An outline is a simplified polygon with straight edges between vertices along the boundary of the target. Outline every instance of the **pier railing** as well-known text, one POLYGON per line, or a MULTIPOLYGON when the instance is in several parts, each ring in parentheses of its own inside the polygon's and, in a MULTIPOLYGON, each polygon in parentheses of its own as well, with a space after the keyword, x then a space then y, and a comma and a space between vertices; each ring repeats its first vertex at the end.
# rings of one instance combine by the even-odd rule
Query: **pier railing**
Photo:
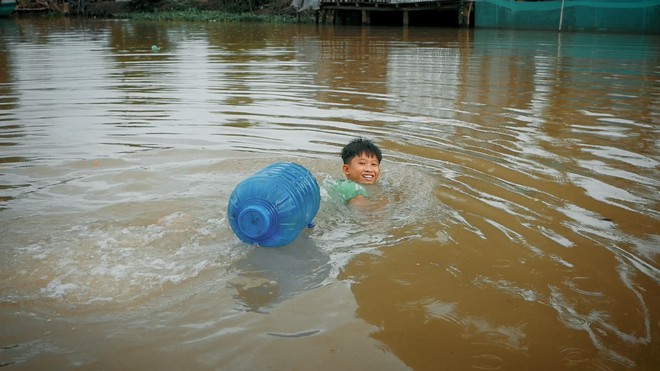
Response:
POLYGON ((334 6, 358 7, 391 8, 409 8, 413 9, 428 8, 433 8, 448 7, 455 8, 469 1, 461 0, 381 0, 319 0, 320 8, 334 6))
POLYGON ((409 21, 409 13, 423 11, 456 11, 460 24, 470 27, 470 16, 474 8, 474 0, 366 0, 319 0, 318 6, 320 11, 320 22, 325 23, 329 13, 332 23, 334 23, 334 19, 337 12, 350 12, 361 11, 362 24, 370 24, 370 13, 375 11, 384 12, 400 12, 402 15, 403 26, 407 26, 409 21))

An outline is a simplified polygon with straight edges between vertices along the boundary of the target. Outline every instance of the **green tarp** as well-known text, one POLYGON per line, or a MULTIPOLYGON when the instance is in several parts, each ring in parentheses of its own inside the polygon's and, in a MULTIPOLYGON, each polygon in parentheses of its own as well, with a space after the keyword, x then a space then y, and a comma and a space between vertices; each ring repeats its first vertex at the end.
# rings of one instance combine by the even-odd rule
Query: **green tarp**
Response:
POLYGON ((501 28, 526 29, 559 30, 561 20, 561 30, 572 31, 598 31, 644 33, 660 33, 660 0, 565 0, 562 7, 562 0, 542 1, 486 0, 475 0, 475 26, 481 28, 501 28))

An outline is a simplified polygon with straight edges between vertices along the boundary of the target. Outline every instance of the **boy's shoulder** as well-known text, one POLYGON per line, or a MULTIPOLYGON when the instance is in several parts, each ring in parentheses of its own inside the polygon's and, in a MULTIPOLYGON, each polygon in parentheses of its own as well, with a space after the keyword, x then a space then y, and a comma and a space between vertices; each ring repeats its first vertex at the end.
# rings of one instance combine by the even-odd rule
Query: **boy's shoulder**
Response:
POLYGON ((360 195, 367 197, 367 192, 364 186, 358 183, 348 179, 340 179, 335 181, 335 185, 334 187, 341 196, 344 201, 347 202, 356 197, 360 195))

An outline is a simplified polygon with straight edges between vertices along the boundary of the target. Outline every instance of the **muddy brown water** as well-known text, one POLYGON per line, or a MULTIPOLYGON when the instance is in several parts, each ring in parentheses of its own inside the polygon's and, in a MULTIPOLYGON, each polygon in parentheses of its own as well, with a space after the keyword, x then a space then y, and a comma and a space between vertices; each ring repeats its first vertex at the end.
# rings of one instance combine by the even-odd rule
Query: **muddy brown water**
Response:
POLYGON ((659 207, 660 41, 659 36, 451 29, 204 23, 159 23, 64 19, 2 19, 0 25, 0 364, 5 369, 438 370, 658 369, 660 349, 660 212, 659 207), (274 161, 296 161, 308 168, 322 185, 341 176, 338 150, 356 135, 372 139, 384 150, 383 173, 375 194, 388 200, 386 207, 368 211, 354 211, 324 196, 314 229, 305 231, 292 245, 276 249, 258 248, 238 242, 225 219, 228 196, 239 181, 274 161))

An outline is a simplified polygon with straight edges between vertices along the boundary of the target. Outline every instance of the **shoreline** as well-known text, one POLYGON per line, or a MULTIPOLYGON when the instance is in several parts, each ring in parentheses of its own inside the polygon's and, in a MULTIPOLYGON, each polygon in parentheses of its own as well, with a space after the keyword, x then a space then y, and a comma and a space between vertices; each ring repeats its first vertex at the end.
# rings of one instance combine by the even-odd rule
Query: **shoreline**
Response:
MULTIPOLYGON (((170 9, 166 10, 155 10, 151 12, 132 9, 130 1, 102 1, 90 3, 87 17, 105 19, 124 19, 154 21, 216 22, 250 22, 273 23, 314 23, 315 19, 313 11, 303 11, 299 13, 291 6, 281 7, 277 3, 267 4, 260 8, 253 11, 241 12, 233 12, 225 10, 190 8, 183 10, 170 9)), ((42 6, 40 7, 25 7, 16 9, 9 18, 50 17, 54 18, 63 17, 77 17, 82 16, 73 10, 56 8, 49 9, 42 6)))

